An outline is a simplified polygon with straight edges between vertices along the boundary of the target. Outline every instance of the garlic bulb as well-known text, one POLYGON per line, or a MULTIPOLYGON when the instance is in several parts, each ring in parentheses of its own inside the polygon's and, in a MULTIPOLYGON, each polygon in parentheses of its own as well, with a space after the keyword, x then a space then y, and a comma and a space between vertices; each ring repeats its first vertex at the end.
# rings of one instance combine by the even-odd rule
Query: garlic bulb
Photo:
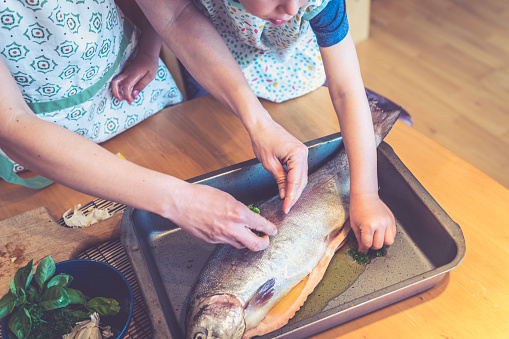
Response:
POLYGON ((73 328, 70 333, 63 336, 62 339, 102 339, 100 330, 99 325, 100 319, 98 313, 94 313, 89 317, 92 319, 79 322, 73 328))
POLYGON ((82 206, 79 204, 74 206, 74 211, 72 216, 68 217, 69 212, 70 213, 71 209, 67 210, 63 215, 63 218, 66 225, 73 228, 80 228, 89 226, 99 221, 107 219, 111 217, 117 213, 109 213, 109 209, 103 209, 93 208, 91 212, 86 217, 83 212, 79 210, 82 206))
POLYGON ((115 335, 113 333, 111 330, 111 327, 109 326, 105 326, 102 334, 104 338, 109 338, 115 335))

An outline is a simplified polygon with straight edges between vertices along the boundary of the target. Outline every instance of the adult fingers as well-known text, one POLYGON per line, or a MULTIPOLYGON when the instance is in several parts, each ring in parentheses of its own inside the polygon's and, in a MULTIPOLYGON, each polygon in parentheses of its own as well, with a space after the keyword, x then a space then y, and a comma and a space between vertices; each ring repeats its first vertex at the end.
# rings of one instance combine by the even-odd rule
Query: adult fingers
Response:
POLYGON ((237 235, 237 241, 249 249, 253 251, 258 251, 263 250, 267 248, 269 244, 269 238, 267 235, 259 236, 254 233, 247 227, 245 229, 240 231, 237 235))
POLYGON ((283 203, 283 212, 288 213, 293 206, 300 197, 304 188, 307 184, 308 180, 308 172, 307 151, 307 147, 305 152, 302 154, 296 154, 291 157, 287 163, 288 172, 287 177, 287 194, 283 203))
POLYGON ((269 235, 272 236, 277 234, 277 230, 276 226, 265 218, 250 211, 249 212, 247 220, 247 224, 244 229, 235 234, 238 241, 239 241, 251 250, 256 251, 262 250, 266 248, 269 244, 269 235), (258 234, 261 232, 263 235, 258 234))
POLYGON ((270 174, 274 177, 277 183, 278 187, 279 195, 281 199, 285 199, 287 192, 287 173, 282 164, 278 160, 274 158, 271 163, 266 165, 265 167, 270 174))

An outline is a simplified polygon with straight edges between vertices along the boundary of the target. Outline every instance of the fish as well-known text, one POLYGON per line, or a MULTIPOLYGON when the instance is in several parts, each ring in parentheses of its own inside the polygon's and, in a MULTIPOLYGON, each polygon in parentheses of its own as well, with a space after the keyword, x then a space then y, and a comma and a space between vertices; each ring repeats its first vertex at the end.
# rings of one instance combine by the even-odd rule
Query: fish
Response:
MULTIPOLYGON (((217 245, 206 263, 189 295, 185 312, 185 331, 187 339, 245 339, 266 334, 284 326, 295 314, 321 280, 334 254, 344 243, 350 229, 348 221, 349 210, 350 174, 346 152, 343 147, 333 158, 309 175, 308 183, 297 202, 286 215, 281 209, 281 199, 277 195, 265 201, 258 206, 262 216, 274 223, 278 230, 277 235, 271 237, 269 246, 263 251, 255 252, 248 249, 237 249, 229 245, 217 245)), ((376 144, 378 146, 391 129, 398 118, 400 110, 384 110, 378 107, 374 101, 370 101, 376 144)))

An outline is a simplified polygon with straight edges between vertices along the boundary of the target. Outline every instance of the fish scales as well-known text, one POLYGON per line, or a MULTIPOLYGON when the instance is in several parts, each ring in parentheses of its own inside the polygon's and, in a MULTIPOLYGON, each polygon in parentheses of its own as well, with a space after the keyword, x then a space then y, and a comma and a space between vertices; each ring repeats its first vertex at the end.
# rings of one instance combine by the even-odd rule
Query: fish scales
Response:
MULTIPOLYGON (((343 148, 328 162, 309 176, 308 184, 297 202, 288 214, 283 213, 279 196, 275 196, 259 206, 261 214, 277 226, 278 234, 270 239, 270 246, 263 251, 255 252, 245 249, 237 249, 228 245, 218 245, 211 255, 190 295, 186 321, 187 338, 198 339, 229 338, 241 338, 247 330, 257 326, 272 307, 315 268, 324 255, 330 240, 329 235, 338 233, 348 217, 350 177, 346 153, 343 148)), ((377 144, 378 145, 394 123, 399 113, 382 111, 372 104, 372 112, 377 144)))

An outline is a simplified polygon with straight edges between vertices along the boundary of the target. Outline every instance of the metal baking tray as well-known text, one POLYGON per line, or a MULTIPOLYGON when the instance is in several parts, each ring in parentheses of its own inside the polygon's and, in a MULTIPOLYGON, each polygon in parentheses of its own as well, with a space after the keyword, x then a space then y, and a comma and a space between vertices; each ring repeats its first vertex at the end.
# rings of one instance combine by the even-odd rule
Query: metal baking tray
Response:
MULTIPOLYGON (((325 308, 317 314, 285 326, 260 338, 304 338, 404 299, 433 287, 443 278, 444 274, 456 267, 462 260, 466 251, 464 238, 461 229, 445 212, 410 172, 387 143, 383 142, 378 149, 378 172, 381 198, 389 206, 396 218, 398 231, 395 242, 388 250, 388 256, 373 260, 352 286, 340 295, 330 300, 325 308)), ((148 309, 156 338, 183 338, 183 316, 186 297, 215 245, 211 245, 189 235, 168 220, 152 213, 127 207, 121 223, 121 241, 130 259, 148 309)), ((188 181, 213 186, 229 193, 245 204, 251 204, 277 194, 277 187, 274 180, 257 160, 248 161, 194 178, 188 181)), ((342 147, 342 140, 339 133, 309 142, 309 167, 312 172, 342 147)))

